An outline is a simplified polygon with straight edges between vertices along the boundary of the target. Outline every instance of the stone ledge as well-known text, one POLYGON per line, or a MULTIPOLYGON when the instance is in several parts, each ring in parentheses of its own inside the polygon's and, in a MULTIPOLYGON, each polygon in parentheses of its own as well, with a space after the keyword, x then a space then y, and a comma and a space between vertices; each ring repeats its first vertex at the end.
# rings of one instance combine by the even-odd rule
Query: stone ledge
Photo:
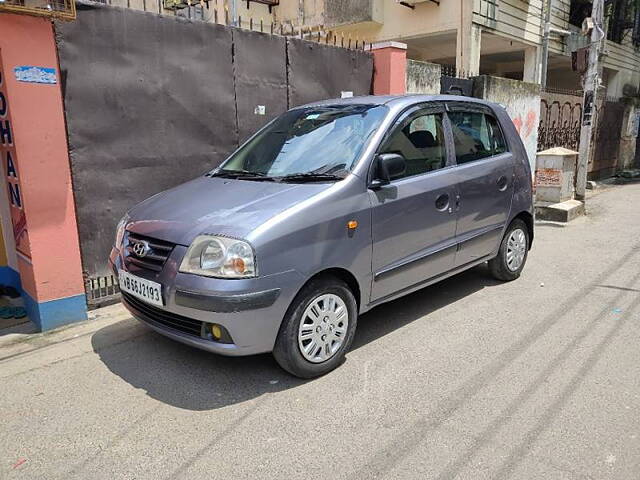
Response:
POLYGON ((380 42, 374 43, 372 44, 371 49, 374 50, 386 48, 393 48, 403 50, 407 50, 407 44, 399 42, 393 41, 382 41, 384 42, 380 42))
POLYGON ((585 214, 585 207, 584 203, 577 200, 568 200, 564 202, 547 205, 536 204, 535 209, 536 219, 566 223, 580 216, 585 214))

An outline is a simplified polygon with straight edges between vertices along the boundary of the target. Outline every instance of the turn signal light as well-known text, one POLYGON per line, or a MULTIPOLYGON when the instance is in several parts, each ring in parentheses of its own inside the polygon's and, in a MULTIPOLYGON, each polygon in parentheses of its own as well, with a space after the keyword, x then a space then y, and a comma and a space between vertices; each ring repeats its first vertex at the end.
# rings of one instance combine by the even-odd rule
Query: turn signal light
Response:
POLYGON ((245 273, 245 263, 243 259, 241 258, 237 258, 237 257, 232 260, 232 265, 233 269, 237 274, 241 274, 245 273))

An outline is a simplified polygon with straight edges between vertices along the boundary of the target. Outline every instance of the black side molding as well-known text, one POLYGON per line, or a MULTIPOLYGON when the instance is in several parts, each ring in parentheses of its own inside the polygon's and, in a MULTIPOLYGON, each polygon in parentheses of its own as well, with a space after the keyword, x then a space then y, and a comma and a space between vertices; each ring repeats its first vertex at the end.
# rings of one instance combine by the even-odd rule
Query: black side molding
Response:
POLYGON ((280 293, 280 289, 275 289, 252 293, 236 295, 211 295, 200 292, 195 292, 176 289, 175 296, 175 301, 176 305, 212 312, 229 313, 257 309, 269 307, 275 302, 280 293))

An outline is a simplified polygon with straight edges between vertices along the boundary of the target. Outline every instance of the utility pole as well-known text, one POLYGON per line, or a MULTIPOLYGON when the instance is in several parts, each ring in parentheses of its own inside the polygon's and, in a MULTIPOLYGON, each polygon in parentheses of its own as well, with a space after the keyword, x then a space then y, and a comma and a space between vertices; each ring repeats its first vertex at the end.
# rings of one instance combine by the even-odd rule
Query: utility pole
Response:
POLYGON ((542 61, 540 79, 542 88, 545 88, 547 85, 548 63, 551 26, 551 16, 552 0, 546 0, 544 4, 545 15, 543 27, 542 57, 542 61))
POLYGON ((239 26, 238 23, 237 1, 238 0, 231 0, 231 25, 234 26, 239 26))
POLYGON ((580 139, 579 153, 576 177, 576 199, 584 201, 586 196, 587 169, 591 155, 595 112, 600 84, 601 72, 600 58, 603 42, 606 36, 603 28, 604 14, 604 0, 594 0, 591 18, 593 22, 590 39, 588 67, 587 72, 584 77, 584 87, 583 114, 580 139))

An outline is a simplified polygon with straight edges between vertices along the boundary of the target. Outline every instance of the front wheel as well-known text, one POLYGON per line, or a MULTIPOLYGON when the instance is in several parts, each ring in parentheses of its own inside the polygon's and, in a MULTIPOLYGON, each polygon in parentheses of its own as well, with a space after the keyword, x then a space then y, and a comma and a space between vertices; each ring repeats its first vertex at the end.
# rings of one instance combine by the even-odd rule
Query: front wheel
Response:
POLYGON ((502 240, 498 254, 495 258, 489 261, 489 269, 493 277, 502 281, 511 281, 517 279, 520 275, 526 262, 530 243, 528 228, 523 220, 515 219, 509 226, 502 240))
POLYGON ((329 372, 341 364, 353 340, 357 323, 357 305, 353 294, 347 285, 339 279, 327 276, 313 280, 303 288, 292 303, 285 316, 277 338, 273 353, 276 360, 283 369, 296 376, 303 378, 313 378, 329 372))

